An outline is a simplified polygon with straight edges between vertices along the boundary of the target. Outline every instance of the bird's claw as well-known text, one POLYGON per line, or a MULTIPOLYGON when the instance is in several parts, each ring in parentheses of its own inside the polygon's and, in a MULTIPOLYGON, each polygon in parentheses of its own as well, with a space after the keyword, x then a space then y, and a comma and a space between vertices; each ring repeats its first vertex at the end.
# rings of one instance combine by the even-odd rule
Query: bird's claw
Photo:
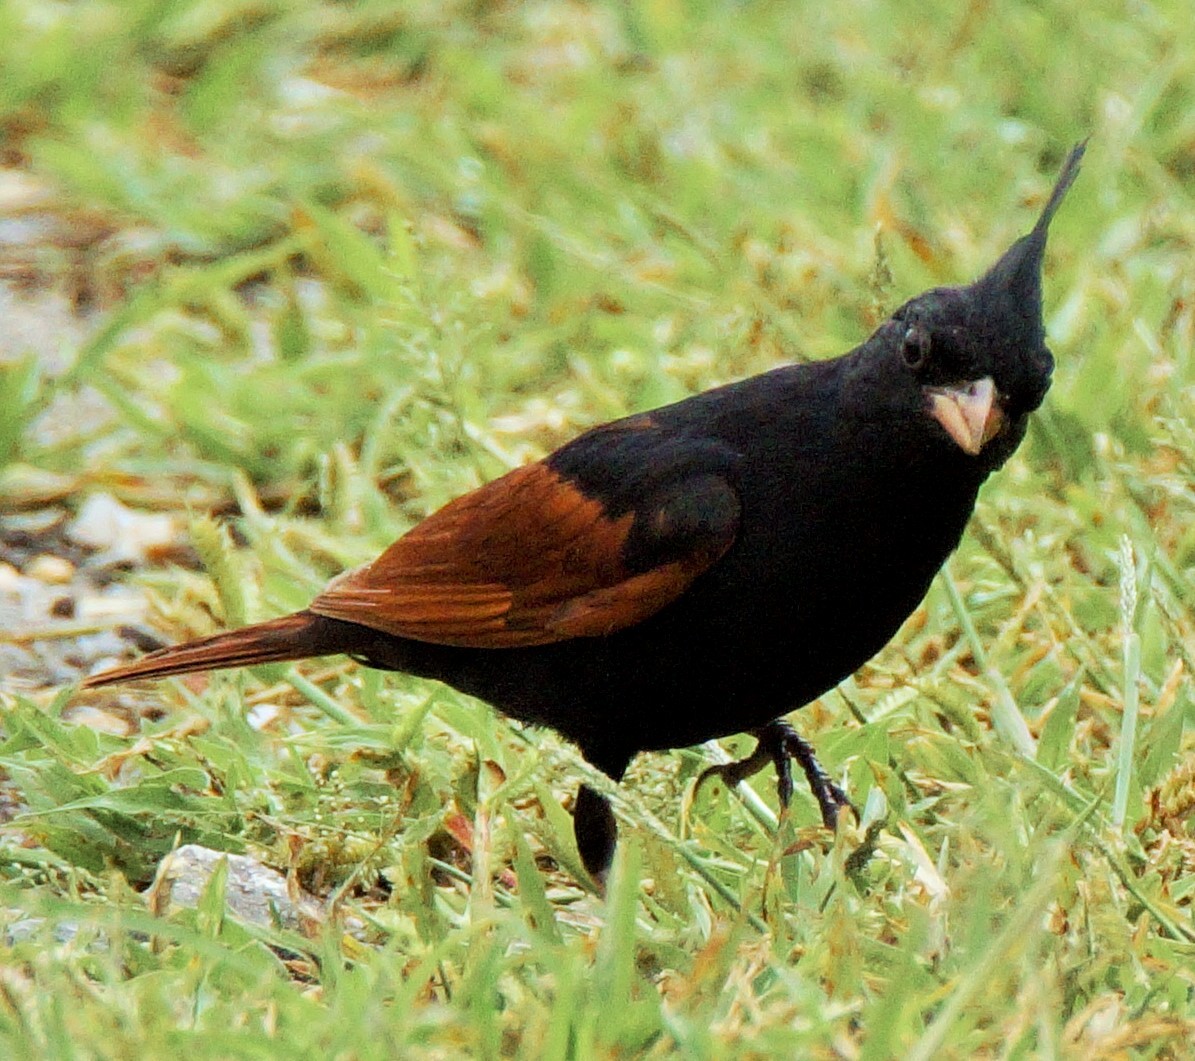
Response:
POLYGON ((695 795, 709 778, 717 776, 729 789, 752 776, 773 761, 771 753, 760 740, 751 755, 736 761, 712 765, 703 770, 696 780, 693 791, 695 795))
POLYGON ((824 826, 832 831, 836 829, 839 814, 843 808, 850 809, 857 819, 858 814, 845 791, 831 779, 818 760, 812 746, 799 735, 791 725, 783 721, 774 721, 753 732, 759 743, 750 755, 738 761, 707 767, 698 777, 693 790, 695 794, 709 777, 718 777, 730 788, 752 776, 771 763, 777 771, 777 790, 781 806, 788 806, 793 792, 791 764, 794 759, 800 764, 820 809, 824 826))

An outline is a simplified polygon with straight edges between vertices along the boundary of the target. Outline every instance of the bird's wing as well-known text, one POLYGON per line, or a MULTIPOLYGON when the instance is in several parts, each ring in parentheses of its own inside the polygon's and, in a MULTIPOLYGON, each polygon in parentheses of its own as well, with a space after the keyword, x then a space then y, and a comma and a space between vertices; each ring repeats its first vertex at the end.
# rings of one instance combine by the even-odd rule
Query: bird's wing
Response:
POLYGON ((650 486, 634 506, 614 516, 604 502, 547 463, 526 465, 443 507, 396 542, 374 562, 336 578, 310 605, 311 611, 399 636, 432 643, 481 648, 507 648, 540 645, 578 637, 603 636, 641 622, 672 601, 729 549, 738 528, 739 498, 721 475, 693 471, 650 486))

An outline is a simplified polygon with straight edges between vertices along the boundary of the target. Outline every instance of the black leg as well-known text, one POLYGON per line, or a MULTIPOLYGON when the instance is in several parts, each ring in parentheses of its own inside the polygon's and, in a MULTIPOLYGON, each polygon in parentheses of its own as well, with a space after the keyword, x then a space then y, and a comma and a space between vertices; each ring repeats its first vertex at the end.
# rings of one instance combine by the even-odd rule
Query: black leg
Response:
MULTIPOLYGON (((574 834, 582 862, 594 880, 603 885, 612 862, 617 838, 617 823, 610 802, 596 790, 585 784, 580 784, 574 807, 574 834)), ((620 754, 599 754, 590 749, 583 749, 586 759, 614 781, 619 781, 625 772, 631 756, 620 754)))
POLYGON ((578 790, 574 810, 574 834, 582 862, 593 878, 600 883, 604 881, 612 861, 617 835, 617 823, 610 804, 606 798, 588 785, 582 784, 578 790))
POLYGON ((697 788, 710 776, 719 777, 730 787, 752 776, 771 762, 777 771, 778 796, 782 806, 787 806, 793 791, 791 762, 794 758, 802 768, 821 811, 823 822, 828 829, 835 830, 841 808, 853 808, 847 795, 828 775, 817 759, 813 749, 787 722, 776 720, 753 732, 759 742, 751 755, 739 761, 707 767, 697 779, 697 788))

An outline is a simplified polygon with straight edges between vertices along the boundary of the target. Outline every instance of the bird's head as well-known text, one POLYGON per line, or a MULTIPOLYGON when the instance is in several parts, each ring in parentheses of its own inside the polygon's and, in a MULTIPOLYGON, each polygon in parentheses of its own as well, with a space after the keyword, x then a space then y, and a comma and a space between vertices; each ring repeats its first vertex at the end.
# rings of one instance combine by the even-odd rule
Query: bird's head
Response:
POLYGON ((888 365, 917 384, 924 411, 963 452, 978 459, 990 470, 1003 462, 1024 436, 1028 415, 1040 405, 1050 384, 1054 361, 1046 345, 1042 315, 1041 272, 1049 224, 1077 174, 1086 143, 1079 143, 1069 154, 1052 193, 1032 231, 1016 241, 984 276, 968 286, 931 289, 901 306, 876 334, 888 365))

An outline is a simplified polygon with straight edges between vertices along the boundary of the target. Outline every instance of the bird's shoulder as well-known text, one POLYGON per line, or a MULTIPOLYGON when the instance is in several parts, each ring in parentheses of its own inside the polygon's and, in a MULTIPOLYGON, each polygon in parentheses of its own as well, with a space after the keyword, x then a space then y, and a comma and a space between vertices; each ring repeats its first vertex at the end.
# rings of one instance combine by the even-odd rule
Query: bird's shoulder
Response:
POLYGON ((603 636, 644 620, 680 595, 732 545, 741 509, 737 492, 722 472, 733 455, 723 446, 656 431, 648 424, 623 422, 590 433, 589 445, 518 468, 441 508, 397 541, 376 560, 335 580, 309 607, 314 612, 416 640, 470 647, 524 647, 585 636, 603 636), (656 437, 657 446, 627 445, 627 439, 656 437))

